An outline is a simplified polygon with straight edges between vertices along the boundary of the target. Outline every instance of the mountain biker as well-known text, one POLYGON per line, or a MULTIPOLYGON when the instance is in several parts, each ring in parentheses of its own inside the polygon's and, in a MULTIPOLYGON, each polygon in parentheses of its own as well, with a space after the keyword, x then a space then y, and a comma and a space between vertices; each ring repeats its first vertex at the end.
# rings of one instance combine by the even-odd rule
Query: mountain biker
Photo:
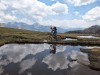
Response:
POLYGON ((57 32, 57 28, 55 27, 51 27, 51 32, 52 36, 56 39, 57 32))
POLYGON ((57 28, 56 27, 52 28, 54 29, 53 35, 55 35, 56 37, 57 33, 57 28))

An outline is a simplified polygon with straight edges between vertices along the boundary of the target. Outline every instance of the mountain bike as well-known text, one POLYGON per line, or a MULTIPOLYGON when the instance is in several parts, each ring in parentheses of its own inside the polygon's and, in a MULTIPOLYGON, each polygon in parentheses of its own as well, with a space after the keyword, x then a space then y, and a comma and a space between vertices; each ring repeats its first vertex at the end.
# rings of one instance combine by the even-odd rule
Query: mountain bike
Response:
POLYGON ((59 35, 58 34, 55 36, 51 34, 48 36, 48 41, 61 41, 62 39, 63 38, 59 35))

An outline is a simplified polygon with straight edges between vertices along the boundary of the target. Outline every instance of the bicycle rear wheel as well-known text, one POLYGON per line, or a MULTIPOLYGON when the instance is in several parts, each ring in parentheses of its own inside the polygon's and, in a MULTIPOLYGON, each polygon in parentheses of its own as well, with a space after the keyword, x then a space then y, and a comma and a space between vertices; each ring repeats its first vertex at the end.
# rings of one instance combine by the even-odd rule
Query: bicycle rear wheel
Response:
POLYGON ((61 39, 62 39, 60 35, 57 35, 57 41, 61 41, 61 39))
POLYGON ((53 41, 55 39, 51 36, 49 36, 48 39, 48 41, 53 41))

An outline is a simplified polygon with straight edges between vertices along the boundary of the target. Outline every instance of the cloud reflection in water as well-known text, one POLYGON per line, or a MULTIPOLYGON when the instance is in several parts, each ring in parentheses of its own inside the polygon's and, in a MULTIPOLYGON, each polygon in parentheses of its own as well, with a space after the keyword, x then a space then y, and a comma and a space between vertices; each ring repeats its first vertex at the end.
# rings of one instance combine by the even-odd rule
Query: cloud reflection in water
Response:
POLYGON ((35 58, 31 58, 33 59, 29 59, 23 60, 20 64, 20 68, 21 68, 19 72, 19 74, 23 73, 25 70, 30 69, 34 64, 35 66, 36 60, 35 58))
POLYGON ((24 58, 26 58, 24 57, 30 54, 36 55, 38 53, 43 51, 48 48, 48 45, 42 44, 37 45, 33 44, 17 45, 19 44, 9 44, 2 46, 0 49, 0 55, 6 55, 7 59, 11 62, 15 63, 19 62, 24 58))
POLYGON ((44 51, 50 46, 46 44, 37 44, 39 45, 35 44, 26 44, 22 45, 14 44, 7 44, 5 45, 1 47, 0 46, 0 74, 3 73, 4 70, 2 66, 1 65, 6 66, 11 63, 20 63, 20 68, 21 68, 19 72, 19 74, 24 72, 26 70, 30 68, 35 64, 36 60, 34 57, 31 59, 27 59, 23 60, 26 56, 30 54, 35 55, 40 52, 44 51))
MULTIPOLYGON (((32 68, 33 70, 34 65, 38 68, 43 66, 45 62, 46 65, 47 63, 48 67, 49 68, 50 68, 54 71, 56 71, 58 69, 62 70, 63 69, 68 69, 69 67, 69 66, 73 68, 74 67, 80 64, 75 61, 71 61, 70 59, 78 59, 79 62, 85 62, 85 64, 89 64, 88 58, 87 54, 85 54, 81 52, 79 52, 76 48, 80 49, 78 48, 80 47, 66 46, 57 46, 56 49, 57 49, 55 54, 50 54, 49 51, 49 45, 47 44, 26 44, 22 45, 14 44, 8 44, 6 45, 5 45, 1 47, 0 48, 0 73, 2 74, 4 71, 4 67, 2 66, 6 66, 10 64, 10 63, 14 63, 14 64, 18 63, 19 64, 19 68, 21 69, 18 70, 19 74, 21 74, 25 72, 27 72, 25 71, 32 68), (24 58, 28 56, 29 55, 33 55, 32 58, 26 58, 26 59, 24 58), (40 66, 36 65, 37 61, 39 65, 42 65, 40 66), (47 51, 45 50, 48 50, 48 53, 46 53, 47 51), (38 59, 42 58, 41 59, 41 60, 38 59), (41 63, 42 61, 43 63, 41 63)), ((32 75, 31 71, 29 74, 29 72, 26 74, 31 75, 32 75)), ((44 67, 42 68, 46 68, 48 70, 46 66, 44 67)))
MULTIPOLYGON (((81 63, 82 62, 82 63, 87 65, 89 64, 88 55, 84 53, 80 52, 76 50, 66 51, 66 50, 62 50, 63 52, 59 52, 55 54, 50 54, 41 61, 48 65, 48 68, 51 68, 53 71, 56 71, 57 69, 68 69, 69 67, 74 67, 80 64, 78 62, 80 62, 81 63), (77 59, 77 61, 72 61, 74 59, 76 60, 77 59), (79 61, 77 62, 77 61, 79 61)), ((63 49, 65 49, 64 47, 63 49)))

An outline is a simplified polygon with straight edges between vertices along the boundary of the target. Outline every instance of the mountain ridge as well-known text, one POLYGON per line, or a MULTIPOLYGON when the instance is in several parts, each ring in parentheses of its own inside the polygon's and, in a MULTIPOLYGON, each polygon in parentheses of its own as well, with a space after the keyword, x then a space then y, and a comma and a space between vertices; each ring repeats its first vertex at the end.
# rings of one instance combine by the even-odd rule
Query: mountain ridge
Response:
POLYGON ((92 25, 92 26, 83 30, 70 31, 66 32, 69 33, 77 33, 90 34, 100 34, 100 26, 98 25, 92 25))
MULTIPOLYGON (((38 23, 31 24, 31 25, 21 22, 9 22, 7 23, 1 23, 0 26, 3 27, 13 28, 22 29, 35 31, 48 32, 50 32, 50 27, 52 26, 49 25, 45 26, 38 23)), ((66 31, 70 31, 73 30, 71 31, 76 30, 80 28, 65 28, 57 27, 58 31, 58 33, 65 33, 66 31)), ((81 30, 82 30, 82 29, 81 28, 81 30)))

